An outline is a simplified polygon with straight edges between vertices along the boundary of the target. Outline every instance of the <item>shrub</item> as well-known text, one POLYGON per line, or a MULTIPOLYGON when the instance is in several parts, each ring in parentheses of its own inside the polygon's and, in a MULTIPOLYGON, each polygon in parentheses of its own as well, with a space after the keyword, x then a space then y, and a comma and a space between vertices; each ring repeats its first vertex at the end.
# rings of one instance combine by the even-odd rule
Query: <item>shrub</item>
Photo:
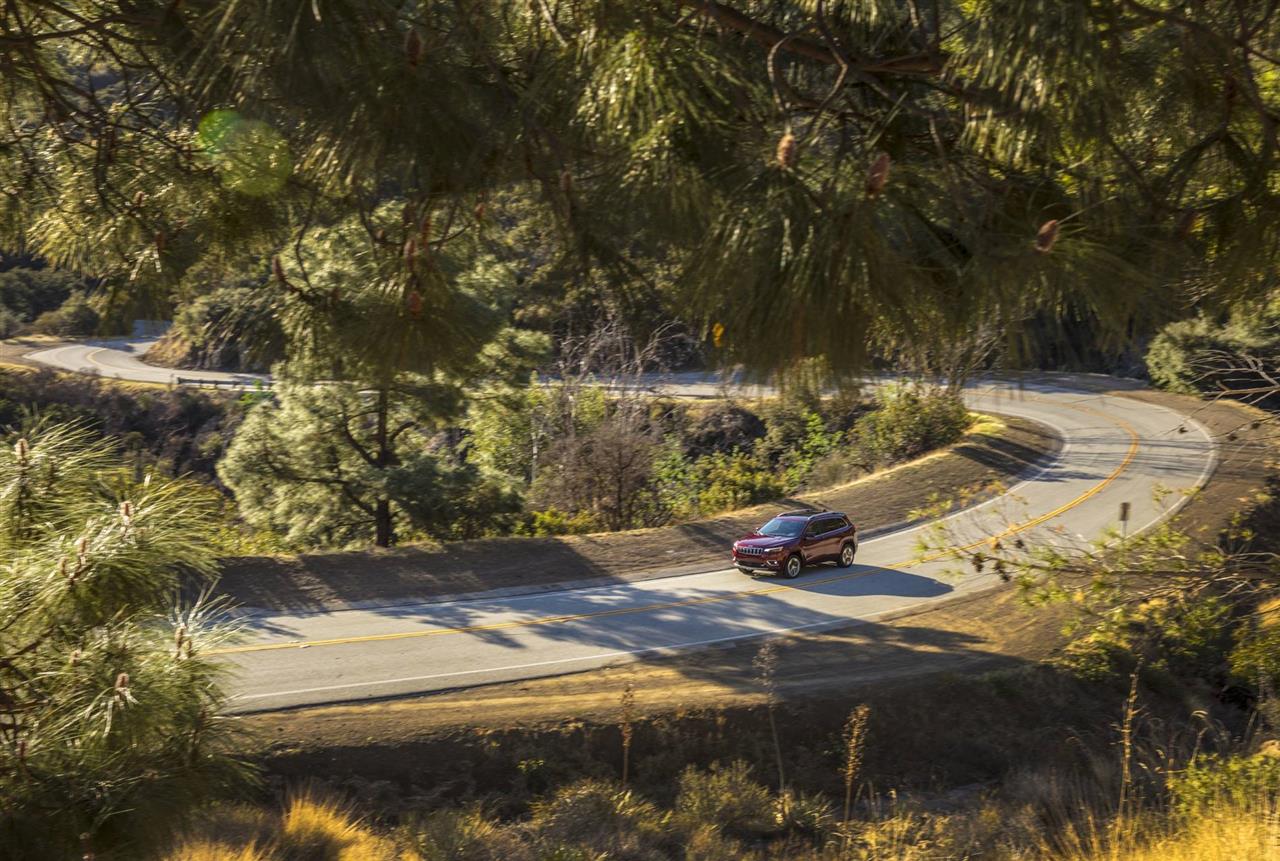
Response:
POLYGON ((875 409, 861 417, 855 424, 852 437, 861 459, 868 469, 886 466, 919 456, 933 449, 953 443, 960 438, 971 425, 972 419, 958 393, 940 389, 926 389, 911 385, 897 385, 883 388, 877 392, 875 409))
POLYGON ((741 452, 730 454, 716 454, 701 458, 694 464, 694 471, 700 490, 698 497, 698 511, 702 514, 709 514, 741 507, 782 497, 788 489, 785 479, 755 455, 741 452))
POLYGON ((715 453, 696 458, 687 457, 677 445, 670 445, 655 463, 655 479, 661 504, 673 517, 684 519, 708 515, 782 497, 788 489, 782 476, 756 453, 740 451, 728 453, 715 453))
POLYGON ((1204 811, 1225 801, 1240 807, 1255 803, 1261 799, 1276 796, 1280 791, 1280 758, 1273 751, 1246 756, 1222 756, 1210 754, 1196 757, 1183 771, 1170 775, 1169 788, 1175 811, 1190 819, 1201 815, 1204 811))
POLYGON ((713 453, 728 453, 751 450, 756 440, 766 435, 766 424, 757 414, 733 404, 724 404, 701 418, 685 435, 685 454, 693 458, 713 453))
POLYGON ((769 791, 753 779, 750 766, 743 761, 737 760, 726 766, 714 766, 708 771, 702 771, 690 766, 680 775, 678 793, 675 804, 677 815, 685 822, 695 824, 712 823, 730 834, 761 835, 777 830, 778 824, 774 801, 769 791))
POLYGON ((1060 662, 1081 678, 1098 681, 1132 672, 1140 657, 1148 668, 1186 678, 1206 678, 1221 673, 1222 655, 1226 653, 1230 642, 1229 608, 1225 602, 1212 598, 1189 603, 1173 602, 1162 599, 1149 600, 1122 613, 1113 614, 1086 634, 1067 645, 1060 662))
POLYGON ((669 817, 652 804, 619 785, 608 781, 587 780, 559 789, 550 799, 534 804, 530 825, 540 844, 550 849, 570 847, 595 853, 587 857, 605 856, 620 861, 646 861, 664 858, 662 849, 672 843, 669 817))
POLYGON ((0 273, 0 305, 6 309, 20 322, 27 322, 44 313, 58 308, 77 290, 82 291, 87 287, 82 279, 70 273, 49 269, 33 269, 18 267, 0 273))
POLYGON ((13 336, 19 332, 23 326, 24 321, 18 314, 6 306, 0 306, 0 338, 8 338, 13 336))
POLYGON ((608 530, 660 525, 668 519, 668 512, 661 506, 655 479, 655 465, 661 449, 661 438, 638 411, 623 409, 615 411, 586 433, 563 437, 548 451, 532 487, 532 499, 540 506, 559 509, 575 515, 588 513, 608 530))
POLYGON ((1153 339, 1146 356, 1148 373, 1155 384, 1172 391, 1188 394, 1254 387, 1267 384, 1265 380, 1245 368, 1245 357, 1255 357, 1271 367, 1280 359, 1280 334, 1275 325, 1276 309, 1265 309, 1255 314, 1241 315, 1226 323, 1218 323, 1202 316, 1169 324, 1153 339))
POLYGON ((175 315, 172 327, 148 354, 148 360, 173 367, 204 368, 238 371, 266 372, 273 363, 284 358, 284 334, 273 307, 275 295, 260 284, 247 283, 235 286, 221 287, 200 295, 180 306, 175 315))
POLYGON ((289 803, 282 817, 279 839, 284 857, 300 861, 396 861, 398 856, 394 844, 361 826, 351 813, 334 802, 307 793, 293 798, 289 803))
POLYGON ((546 463, 545 455, 559 440, 588 434, 605 420, 609 404, 602 386, 531 385, 525 387, 475 398, 468 403, 466 424, 472 456, 479 464, 529 484, 546 463))
POLYGON ((55 310, 47 311, 36 318, 31 327, 34 333, 64 336, 85 336, 94 334, 98 329, 100 321, 98 313, 91 307, 83 294, 73 294, 64 304, 55 310))
POLYGON ((771 463, 780 463, 787 454, 800 446, 812 427, 811 418, 819 415, 814 404, 807 400, 800 401, 788 394, 775 400, 767 402, 761 412, 766 428, 766 434, 756 442, 755 452, 771 463))
POLYGON ((549 536, 587 534, 599 530, 600 525, 589 511, 572 514, 553 508, 531 511, 525 521, 517 531, 521 534, 535 536, 549 536))
POLYGON ((1280 603, 1274 602, 1263 607, 1259 619, 1240 626, 1237 633, 1237 642, 1229 656, 1230 669, 1233 674, 1247 684, 1262 684, 1274 691, 1280 687, 1280 603))
POLYGON ((804 427, 803 432, 790 449, 783 453, 779 463, 783 469, 782 480, 789 490, 798 488, 808 481, 816 465, 836 450, 844 440, 844 433, 828 430, 825 419, 818 412, 809 412, 804 415, 804 427))
POLYGON ((254 844, 236 846, 214 839, 197 838, 183 841, 163 856, 163 861, 275 861, 273 854, 254 844))
POLYGON ((233 400, 190 389, 133 389, 81 375, 60 375, 50 371, 15 370, 0 372, 0 427, 20 424, 29 413, 37 413, 45 420, 74 421, 92 428, 97 433, 120 438, 129 453, 146 462, 154 462, 170 473, 195 473, 212 480, 216 460, 245 411, 233 400))
MULTIPOLYGON (((210 810, 205 817, 192 823, 169 851, 160 856, 165 861, 417 861, 418 855, 399 852, 395 842, 366 827, 344 806, 310 792, 304 792, 289 799, 283 814, 242 807, 220 807, 210 810)), ((459 861, 471 861, 465 857, 459 857, 459 861)))
POLYGON ((532 857, 531 848, 512 831, 490 819, 480 807, 472 807, 461 810, 442 810, 412 821, 403 829, 408 844, 422 861, 521 861, 532 857))

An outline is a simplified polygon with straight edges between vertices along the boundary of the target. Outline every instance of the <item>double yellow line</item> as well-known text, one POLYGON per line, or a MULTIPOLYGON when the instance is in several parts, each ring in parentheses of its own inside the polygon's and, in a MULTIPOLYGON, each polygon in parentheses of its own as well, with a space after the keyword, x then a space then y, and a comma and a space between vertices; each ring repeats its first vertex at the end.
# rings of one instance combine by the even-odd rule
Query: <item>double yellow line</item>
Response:
MULTIPOLYGON (((711 596, 585 613, 568 614, 484 624, 381 634, 248 645, 211 650, 205 654, 224 655, 411 639, 536 627, 700 605, 793 591, 797 587, 790 585, 779 585, 711 596)), ((940 559, 958 551, 974 549, 990 542, 1023 532, 1076 507, 1103 490, 1120 476, 1132 462, 1139 448, 1139 436, 1129 423, 1090 408, 1078 405, 1068 405, 1073 409, 1093 414, 1114 422, 1129 434, 1130 442, 1126 454, 1119 465, 1099 483, 1068 502, 1049 512, 1010 527, 999 534, 958 547, 939 551, 929 555, 884 566, 893 569, 940 559)), ((839 582, 867 575, 863 573, 850 573, 806 582, 803 586, 810 587, 839 582)))

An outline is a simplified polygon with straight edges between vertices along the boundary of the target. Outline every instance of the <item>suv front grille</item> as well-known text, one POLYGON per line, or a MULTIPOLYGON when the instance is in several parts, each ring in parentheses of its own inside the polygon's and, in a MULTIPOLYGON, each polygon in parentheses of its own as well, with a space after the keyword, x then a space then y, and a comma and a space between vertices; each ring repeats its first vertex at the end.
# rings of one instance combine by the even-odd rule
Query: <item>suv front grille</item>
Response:
POLYGON ((745 547, 739 547, 736 551, 741 555, 762 556, 769 552, 767 549, 758 547, 747 546, 745 547))

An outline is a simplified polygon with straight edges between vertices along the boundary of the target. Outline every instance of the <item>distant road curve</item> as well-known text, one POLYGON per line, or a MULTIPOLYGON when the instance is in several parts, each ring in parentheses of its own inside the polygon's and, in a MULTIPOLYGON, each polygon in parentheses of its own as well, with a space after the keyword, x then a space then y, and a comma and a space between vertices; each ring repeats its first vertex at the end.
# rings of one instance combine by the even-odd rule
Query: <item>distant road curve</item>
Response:
MULTIPOLYGON (((237 389, 253 389, 272 384, 269 374, 237 373, 206 370, 168 368, 146 363, 142 358, 157 341, 153 338, 117 338, 85 341, 36 350, 25 354, 23 358, 55 369, 127 381, 168 385, 209 386, 237 389)), ((624 388, 638 385, 646 389, 660 389, 689 396, 713 396, 723 390, 727 378, 709 372, 680 372, 682 373, 644 375, 638 380, 608 383, 611 387, 624 388)), ((766 387, 743 386, 731 383, 736 393, 763 394, 770 390, 766 387)))
POLYGON ((24 359, 57 369, 128 381, 169 385, 214 386, 236 388, 255 388, 270 383, 270 375, 202 370, 174 369, 148 364, 141 357, 156 343, 156 339, 138 338, 123 338, 85 341, 38 350, 25 354, 24 359))

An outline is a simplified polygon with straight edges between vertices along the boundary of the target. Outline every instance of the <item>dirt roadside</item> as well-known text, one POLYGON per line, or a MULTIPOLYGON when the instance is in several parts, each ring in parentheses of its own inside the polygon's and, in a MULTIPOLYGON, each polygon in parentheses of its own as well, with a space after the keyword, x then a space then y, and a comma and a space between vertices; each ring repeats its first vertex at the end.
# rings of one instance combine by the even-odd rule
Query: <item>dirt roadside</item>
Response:
POLYGON ((1062 443, 1049 428, 1027 420, 1002 417, 998 428, 976 431, 951 447, 854 482, 694 522, 620 533, 544 538, 515 537, 453 542, 437 547, 418 545, 387 550, 305 554, 300 556, 225 559, 218 588, 242 606, 283 611, 335 610, 360 605, 454 596, 497 589, 550 588, 583 581, 620 582, 724 567, 729 543, 782 508, 812 505, 850 512, 862 533, 908 520, 912 511, 927 503, 919 489, 926 486, 941 499, 982 498, 1007 481, 1055 455, 1062 443))
MULTIPOLYGON (((288 774, 303 768, 351 774, 383 761, 390 775, 402 747, 445 738, 482 745, 485 736, 518 728, 549 732, 618 721, 619 695, 628 683, 636 689, 638 713, 652 721, 709 709, 719 712, 757 706, 763 699, 751 664, 759 644, 746 644, 577 674, 384 702, 320 707, 248 716, 242 720, 270 771, 288 774)), ((1023 606, 1011 591, 993 591, 887 621, 779 640, 780 693, 793 703, 833 700, 855 702, 872 691, 911 679, 1035 665, 1062 646, 1063 609, 1035 610, 1023 606)), ((1234 513, 1255 505, 1255 497, 1277 473, 1271 428, 1249 426, 1264 414, 1231 402, 1209 403, 1161 392, 1117 392, 1193 415, 1219 439, 1219 465, 1209 484, 1180 510, 1176 521, 1210 540, 1234 513)))
POLYGON ((28 354, 34 351, 62 346, 72 342, 62 337, 46 335, 29 335, 0 341, 0 364, 5 364, 36 368, 47 367, 27 358, 28 354))

